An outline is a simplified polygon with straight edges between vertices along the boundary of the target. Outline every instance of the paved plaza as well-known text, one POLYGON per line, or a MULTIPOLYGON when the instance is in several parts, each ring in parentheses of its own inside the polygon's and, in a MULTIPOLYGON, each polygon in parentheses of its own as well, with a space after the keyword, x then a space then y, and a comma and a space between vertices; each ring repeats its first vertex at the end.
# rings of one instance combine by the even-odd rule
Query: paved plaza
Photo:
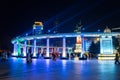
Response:
POLYGON ((54 61, 50 59, 33 59, 32 63, 28 64, 26 63, 26 59, 24 58, 10 58, 8 61, 4 62, 0 62, 0 80, 120 80, 120 65, 115 65, 113 60, 102 60, 104 61, 96 60, 62 60, 56 59, 58 60, 54 61))

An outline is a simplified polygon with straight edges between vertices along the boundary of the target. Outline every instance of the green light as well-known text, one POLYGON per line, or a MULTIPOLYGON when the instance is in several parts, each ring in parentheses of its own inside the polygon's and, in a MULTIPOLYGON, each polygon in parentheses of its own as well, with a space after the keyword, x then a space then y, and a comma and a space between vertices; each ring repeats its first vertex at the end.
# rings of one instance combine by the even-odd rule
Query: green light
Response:
POLYGON ((18 45, 18 56, 20 56, 21 52, 21 47, 19 43, 18 45))

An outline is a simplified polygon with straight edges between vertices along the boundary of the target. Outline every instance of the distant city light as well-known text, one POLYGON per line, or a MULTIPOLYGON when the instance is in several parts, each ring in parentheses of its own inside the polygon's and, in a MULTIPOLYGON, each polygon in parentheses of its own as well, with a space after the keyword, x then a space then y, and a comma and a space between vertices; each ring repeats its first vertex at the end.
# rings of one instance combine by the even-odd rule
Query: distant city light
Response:
POLYGON ((86 28, 82 28, 83 32, 85 29, 86 28))
POLYGON ((50 32, 50 30, 47 31, 50 32))
POLYGON ((28 33, 26 33, 26 36, 28 36, 28 33))
POLYGON ((96 30, 99 32, 100 32, 100 29, 96 30))

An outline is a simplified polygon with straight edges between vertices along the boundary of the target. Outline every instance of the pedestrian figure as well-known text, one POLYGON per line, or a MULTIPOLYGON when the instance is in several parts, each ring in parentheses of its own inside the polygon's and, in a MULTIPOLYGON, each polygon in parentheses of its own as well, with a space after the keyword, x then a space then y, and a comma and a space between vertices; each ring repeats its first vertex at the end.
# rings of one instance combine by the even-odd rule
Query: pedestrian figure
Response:
POLYGON ((52 55, 54 61, 56 61, 56 54, 54 52, 52 55))
POLYGON ((6 61, 7 59, 7 53, 4 49, 4 52, 2 54, 2 60, 0 61, 6 61))
POLYGON ((27 53, 27 59, 26 57, 27 63, 33 62, 32 61, 32 55, 29 53, 27 53))
POLYGON ((120 64, 119 59, 119 54, 117 52, 115 55, 115 64, 120 64))

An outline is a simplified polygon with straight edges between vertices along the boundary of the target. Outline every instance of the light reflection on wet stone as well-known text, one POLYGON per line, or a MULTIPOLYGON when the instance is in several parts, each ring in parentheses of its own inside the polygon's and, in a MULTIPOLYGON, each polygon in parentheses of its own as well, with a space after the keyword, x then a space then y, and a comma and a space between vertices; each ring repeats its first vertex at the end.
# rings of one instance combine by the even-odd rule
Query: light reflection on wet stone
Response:
POLYGON ((54 61, 50 59, 33 59, 32 63, 28 64, 26 63, 26 59, 19 59, 15 58, 13 59, 9 59, 9 61, 5 62, 0 62, 0 80, 4 79, 5 80, 38 80, 118 80, 120 79, 119 75, 120 69, 120 65, 116 65, 115 66, 114 61, 111 60, 109 61, 90 60, 80 60, 76 61, 72 60, 62 60, 56 59, 58 60, 54 61))

